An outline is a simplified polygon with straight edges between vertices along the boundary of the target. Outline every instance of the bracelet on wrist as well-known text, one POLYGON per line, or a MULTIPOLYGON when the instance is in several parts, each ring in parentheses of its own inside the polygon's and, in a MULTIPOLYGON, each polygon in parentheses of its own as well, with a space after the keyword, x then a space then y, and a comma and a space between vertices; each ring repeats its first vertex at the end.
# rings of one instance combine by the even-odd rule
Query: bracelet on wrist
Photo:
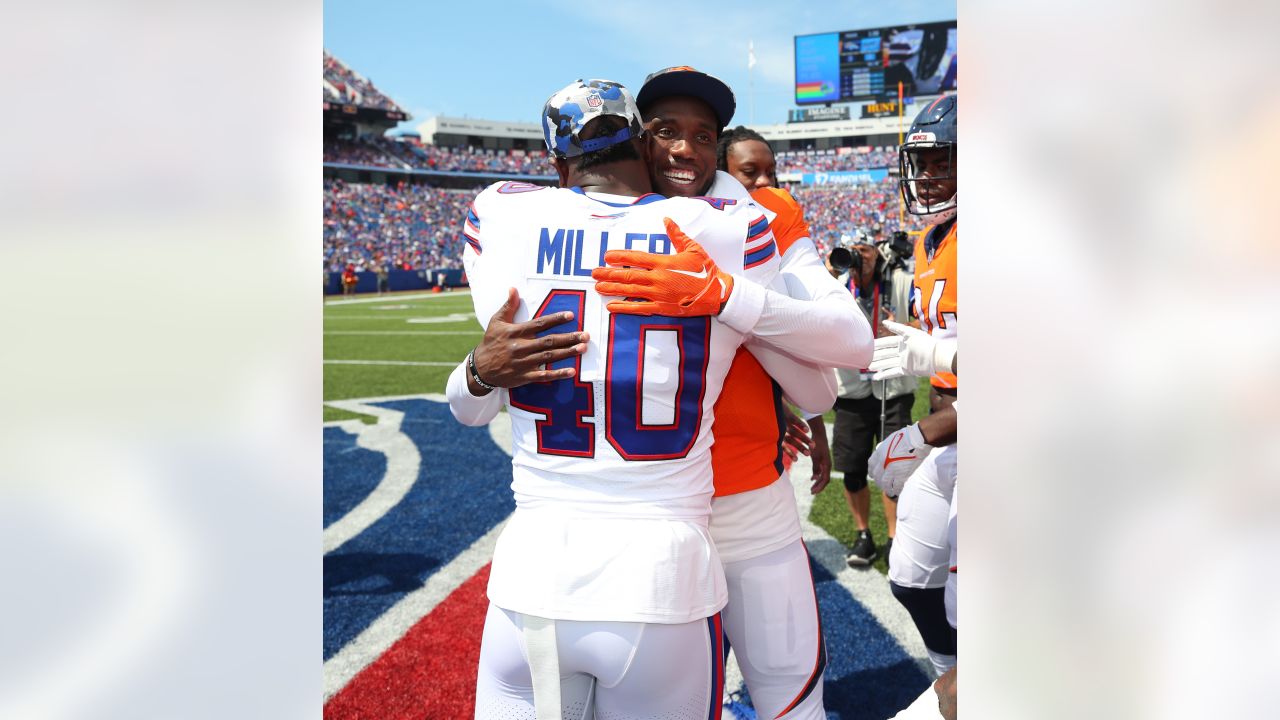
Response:
POLYGON ((474 349, 467 355, 467 369, 471 379, 478 385, 488 391, 493 391, 498 388, 486 382, 479 376, 474 359, 474 349))

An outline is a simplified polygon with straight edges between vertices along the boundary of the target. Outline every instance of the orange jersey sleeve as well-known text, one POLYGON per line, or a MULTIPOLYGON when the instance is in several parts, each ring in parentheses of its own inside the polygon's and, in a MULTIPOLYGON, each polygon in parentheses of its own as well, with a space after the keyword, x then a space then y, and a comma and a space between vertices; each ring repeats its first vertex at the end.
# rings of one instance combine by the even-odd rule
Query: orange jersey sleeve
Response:
POLYGON ((784 470, 782 444, 785 428, 782 412, 782 391, 753 356, 744 348, 739 348, 724 383, 722 392, 715 406, 713 427, 714 443, 711 449, 715 496, 731 495, 764 487, 776 481, 784 470))
MULTIPOLYGON (((957 223, 953 225, 936 249, 932 258, 928 259, 922 235, 915 246, 914 308, 922 328, 937 337, 954 338, 958 336, 957 223)), ((958 379, 953 373, 938 373, 931 378, 931 385, 946 388, 958 388, 958 379)))
POLYGON ((776 215, 771 226, 778 248, 779 256, 783 255, 796 240, 810 236, 810 230, 803 216, 803 210, 791 194, 785 190, 774 188, 762 188, 752 192, 751 196, 753 200, 776 215))

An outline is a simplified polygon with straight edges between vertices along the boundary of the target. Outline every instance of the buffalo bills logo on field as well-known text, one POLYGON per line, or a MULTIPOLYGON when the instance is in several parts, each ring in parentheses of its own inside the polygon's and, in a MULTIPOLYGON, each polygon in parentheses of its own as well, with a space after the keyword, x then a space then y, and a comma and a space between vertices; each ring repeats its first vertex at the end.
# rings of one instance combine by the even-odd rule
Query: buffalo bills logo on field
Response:
MULTIPOLYGON (((326 405, 376 419, 373 425, 355 419, 324 424, 323 589, 324 718, 332 720, 374 717, 395 720, 473 717, 476 670, 487 600, 485 590, 494 544, 514 506, 511 490, 510 425, 504 413, 486 428, 465 427, 456 422, 439 394, 328 401, 326 405)), ((927 685, 925 651, 907 615, 892 597, 883 576, 848 569, 840 542, 806 522, 806 538, 829 656, 824 669, 824 703, 828 718, 888 717, 910 703, 927 685)), ((727 670, 725 717, 755 717, 734 661, 727 670)), ((812 499, 805 486, 797 493, 801 518, 807 518, 812 499)), ((807 458, 793 471, 808 478, 807 458)))

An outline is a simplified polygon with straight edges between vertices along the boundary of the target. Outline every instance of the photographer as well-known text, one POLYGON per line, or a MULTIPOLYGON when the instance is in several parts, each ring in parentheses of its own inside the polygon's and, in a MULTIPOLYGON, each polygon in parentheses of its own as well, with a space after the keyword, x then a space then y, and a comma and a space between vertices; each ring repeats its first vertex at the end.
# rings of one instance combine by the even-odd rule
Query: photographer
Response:
MULTIPOLYGON (((859 534, 846 558, 851 567, 868 567, 878 556, 876 544, 869 530, 870 491, 867 484, 868 462, 874 447, 885 437, 910 424, 916 379, 903 377, 884 381, 871 381, 869 372, 838 369, 839 388, 832 442, 833 466, 844 474, 845 497, 859 534)), ((870 320, 877 337, 888 334, 881 325, 887 319, 908 323, 913 273, 909 265, 912 247, 904 232, 894 233, 892 240, 882 240, 877 225, 869 234, 862 230, 852 241, 843 237, 828 257, 828 264, 855 296, 860 307, 870 320)), ((888 534, 885 551, 887 557, 896 529, 896 501, 882 495, 888 534)))

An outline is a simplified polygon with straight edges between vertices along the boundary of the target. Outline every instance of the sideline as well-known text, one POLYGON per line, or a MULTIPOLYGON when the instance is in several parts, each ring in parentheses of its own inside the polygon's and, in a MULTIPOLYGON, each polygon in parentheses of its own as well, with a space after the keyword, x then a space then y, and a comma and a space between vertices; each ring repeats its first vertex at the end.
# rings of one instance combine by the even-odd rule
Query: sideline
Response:
MULTIPOLYGON (((452 367, 457 366, 461 361, 446 362, 444 361, 409 361, 355 360, 327 359, 323 361, 324 364, 345 365, 399 366, 452 367)), ((340 401, 326 401, 326 404, 332 404, 340 401)))
POLYGON ((470 291, 469 289, 437 293, 430 292, 398 294, 393 293, 348 299, 336 300, 324 300, 324 307, 381 302, 388 302, 402 300, 437 299, 437 298, 470 296, 470 291))

